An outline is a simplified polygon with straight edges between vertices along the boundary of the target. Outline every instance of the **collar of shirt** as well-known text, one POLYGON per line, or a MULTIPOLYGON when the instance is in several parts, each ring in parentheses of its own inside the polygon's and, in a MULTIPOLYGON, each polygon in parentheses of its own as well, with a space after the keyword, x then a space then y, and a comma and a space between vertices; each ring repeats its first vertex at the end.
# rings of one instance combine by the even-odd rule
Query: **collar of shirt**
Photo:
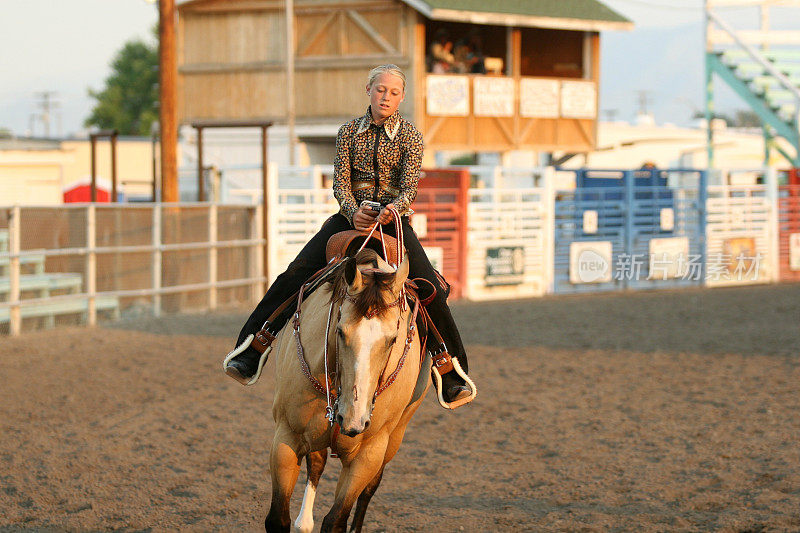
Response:
MULTIPOLYGON (((382 126, 390 140, 393 140, 399 131, 401 123, 399 111, 396 111, 385 120, 382 126)), ((359 135, 368 130, 373 121, 369 105, 366 112, 361 118, 360 118, 356 135, 359 135)))

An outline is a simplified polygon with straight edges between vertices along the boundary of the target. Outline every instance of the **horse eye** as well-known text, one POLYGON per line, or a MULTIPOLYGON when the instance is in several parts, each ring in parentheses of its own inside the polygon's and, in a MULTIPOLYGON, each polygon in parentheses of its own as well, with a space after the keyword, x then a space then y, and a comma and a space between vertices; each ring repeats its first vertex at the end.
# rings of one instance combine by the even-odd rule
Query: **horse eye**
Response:
POLYGON ((343 338, 344 336, 344 334, 341 328, 337 327, 336 334, 337 332, 338 337, 343 338))
POLYGON ((388 346, 392 346, 396 341, 397 340, 397 336, 396 335, 390 339, 387 340, 387 344, 388 346))

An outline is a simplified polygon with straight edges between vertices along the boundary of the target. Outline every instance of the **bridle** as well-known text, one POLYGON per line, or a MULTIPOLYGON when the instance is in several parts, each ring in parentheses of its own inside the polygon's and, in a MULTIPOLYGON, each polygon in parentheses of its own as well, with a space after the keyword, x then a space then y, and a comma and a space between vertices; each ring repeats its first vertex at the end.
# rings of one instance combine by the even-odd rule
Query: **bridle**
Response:
MULTIPOLYGON (((324 395, 327 403, 325 417, 332 428, 331 439, 332 456, 336 456, 335 441, 338 435, 339 426, 335 421, 341 389, 338 350, 338 339, 334 341, 335 349, 334 359, 335 367, 332 371, 329 354, 330 336, 334 307, 338 300, 337 325, 341 319, 341 311, 344 300, 355 302, 355 298, 347 292, 347 286, 343 288, 344 294, 339 298, 332 298, 329 308, 325 333, 324 356, 325 382, 324 386, 313 376, 307 363, 301 339, 300 326, 301 307, 306 286, 303 285, 298 293, 297 307, 293 319, 293 329, 301 370, 316 391, 324 395)), ((396 300, 386 305, 387 308, 400 307, 396 329, 399 336, 400 326, 407 303, 406 299, 409 295, 413 301, 413 306, 409 315, 403 351, 395 369, 384 379, 388 368, 389 358, 381 373, 372 400, 371 410, 373 409, 378 396, 393 384, 403 367, 415 333, 417 317, 420 307, 420 301, 413 290, 408 290, 407 285, 413 286, 413 282, 406 280, 396 300)), ((403 244, 401 220, 396 210, 392 205, 389 209, 393 215, 397 237, 397 256, 398 264, 402 263, 403 255, 403 244)), ((359 250, 363 249, 375 231, 379 228, 385 257, 387 257, 382 229, 377 221, 359 250)), ((368 312, 365 318, 372 319, 378 312, 374 309, 368 312)), ((393 265, 396 271, 398 265, 393 265)), ((364 270, 368 274, 371 270, 364 270)), ((425 353, 423 348, 421 355, 425 353)))

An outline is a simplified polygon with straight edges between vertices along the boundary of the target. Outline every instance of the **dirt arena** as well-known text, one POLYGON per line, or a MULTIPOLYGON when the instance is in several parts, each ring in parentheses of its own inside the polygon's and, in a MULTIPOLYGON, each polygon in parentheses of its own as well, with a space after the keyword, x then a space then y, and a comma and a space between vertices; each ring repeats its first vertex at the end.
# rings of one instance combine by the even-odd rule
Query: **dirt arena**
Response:
MULTIPOLYGON (((403 447, 388 468, 367 515, 366 531, 800 531, 800 284, 729 289, 559 297, 489 304, 457 303, 452 306, 468 346, 473 376, 480 389, 475 403, 454 413, 443 411, 430 394, 409 428, 403 447)), ((112 327, 59 329, 0 341, 0 531, 262 531, 269 494, 268 451, 271 438, 272 364, 258 386, 247 390, 223 375, 219 365, 245 317, 242 313, 130 321, 112 327)), ((338 465, 332 460, 321 484, 314 515, 318 526, 332 500, 338 465)), ((304 477, 301 473, 292 516, 298 511, 304 477)))

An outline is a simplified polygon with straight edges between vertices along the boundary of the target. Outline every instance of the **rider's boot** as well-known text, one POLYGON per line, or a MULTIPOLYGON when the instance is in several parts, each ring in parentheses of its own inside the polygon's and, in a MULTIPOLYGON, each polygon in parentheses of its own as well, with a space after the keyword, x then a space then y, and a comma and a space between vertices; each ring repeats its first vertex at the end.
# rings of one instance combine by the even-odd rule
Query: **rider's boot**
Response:
MULTIPOLYGON (((453 404, 463 399, 467 398, 471 395, 471 391, 466 382, 466 380, 459 375, 454 370, 447 373, 442 376, 442 395, 445 402, 449 404, 453 404)), ((459 405, 463 405, 463 403, 459 403, 459 405)))
POLYGON ((257 382, 272 349, 272 343, 276 336, 265 327, 256 333, 248 335, 237 347, 226 356, 223 362, 223 368, 226 374, 244 385, 252 385, 257 382))
POLYGON ((472 401, 477 393, 476 386, 459 363, 457 358, 452 358, 443 345, 441 350, 431 354, 433 366, 432 372, 440 404, 447 409, 455 409, 472 401))

